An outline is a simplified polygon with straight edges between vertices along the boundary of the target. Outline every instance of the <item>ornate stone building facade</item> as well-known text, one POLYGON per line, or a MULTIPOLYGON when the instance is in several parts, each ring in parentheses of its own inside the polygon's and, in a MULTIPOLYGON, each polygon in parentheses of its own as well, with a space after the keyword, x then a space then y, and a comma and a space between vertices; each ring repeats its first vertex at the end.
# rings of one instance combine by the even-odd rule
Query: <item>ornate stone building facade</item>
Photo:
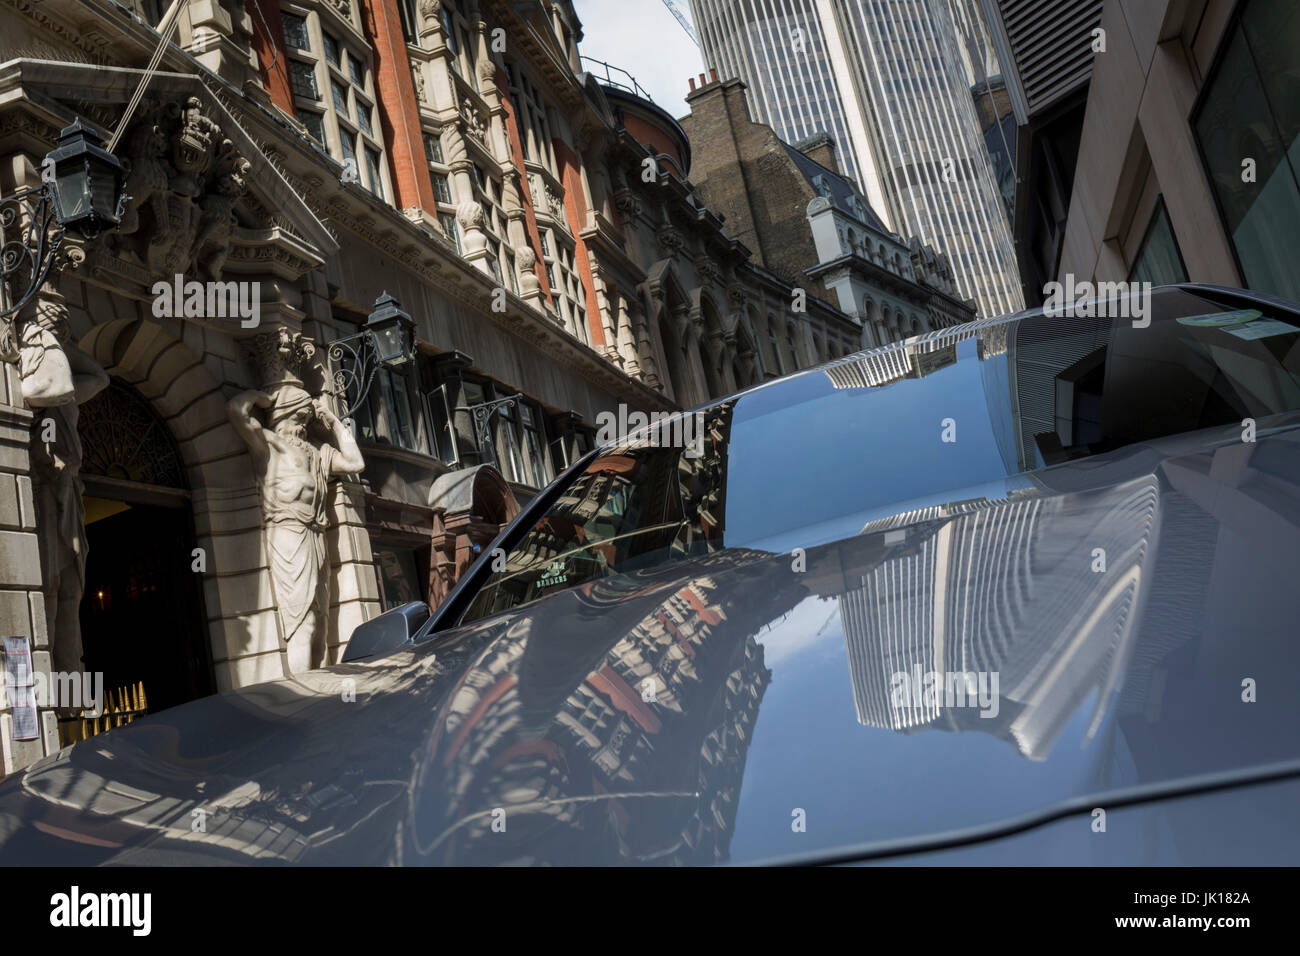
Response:
MULTIPOLYGON (((182 4, 177 27, 133 112, 127 110, 157 47, 164 4, 154 0, 0 0, 0 196, 39 184, 41 160, 77 116, 124 161, 126 202, 121 229, 80 245, 67 240, 61 267, 12 327, 0 367, 0 633, 28 637, 36 671, 94 670, 142 711, 297 672, 308 663, 335 661, 356 624, 406 600, 437 600, 526 499, 591 447, 598 413, 620 406, 650 412, 684 407, 860 347, 858 322, 819 298, 794 311, 791 284, 755 263, 690 185, 690 146, 678 123, 643 98, 596 83, 577 54, 582 29, 571 3, 492 0, 194 0, 182 4), (385 292, 414 320, 415 358, 377 371, 365 389, 338 391, 329 344, 356 334, 385 292), (764 344, 757 316, 781 315, 784 334, 764 344), (294 355, 276 371, 265 360, 285 347, 294 355)), ((40 706, 37 735, 15 732, 12 700, 0 705, 3 773, 28 764, 77 732, 53 706, 40 706)))

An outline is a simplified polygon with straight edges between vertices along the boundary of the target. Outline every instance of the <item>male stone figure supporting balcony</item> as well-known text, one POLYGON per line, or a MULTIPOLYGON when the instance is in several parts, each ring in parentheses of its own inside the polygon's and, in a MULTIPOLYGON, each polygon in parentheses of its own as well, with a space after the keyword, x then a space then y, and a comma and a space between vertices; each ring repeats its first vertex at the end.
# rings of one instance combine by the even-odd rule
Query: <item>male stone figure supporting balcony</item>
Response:
POLYGON ((352 433, 321 400, 304 389, 300 374, 315 348, 300 336, 283 329, 256 338, 255 354, 263 370, 265 389, 242 392, 228 403, 229 418, 250 449, 262 497, 263 535, 280 630, 281 650, 286 652, 288 673, 300 673, 323 664, 328 607, 328 576, 325 532, 329 525, 329 478, 363 471, 365 464, 352 433), (333 440, 314 443, 307 434, 313 420, 323 425, 333 440))
POLYGON ((109 376, 92 358, 71 342, 64 296, 47 286, 22 316, 18 366, 24 402, 34 411, 30 445, 32 486, 35 502, 46 619, 50 637, 53 670, 74 673, 81 672, 83 652, 79 614, 88 548, 80 473, 83 452, 78 431, 78 408, 108 386, 109 376))

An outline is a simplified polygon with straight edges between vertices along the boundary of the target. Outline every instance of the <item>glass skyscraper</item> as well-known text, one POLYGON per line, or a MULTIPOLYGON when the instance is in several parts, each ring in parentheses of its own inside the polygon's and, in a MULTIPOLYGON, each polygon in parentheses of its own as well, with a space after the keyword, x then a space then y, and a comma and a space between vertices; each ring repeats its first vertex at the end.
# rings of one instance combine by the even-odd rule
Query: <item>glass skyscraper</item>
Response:
POLYGON ((1021 310, 1023 302, 1010 229, 972 97, 972 81, 997 69, 974 0, 691 0, 705 62, 723 78, 735 76, 746 82, 755 119, 772 126, 782 138, 794 143, 822 131, 835 138, 838 160, 893 231, 918 238, 948 256, 962 294, 977 300, 981 315, 992 316, 1021 310))

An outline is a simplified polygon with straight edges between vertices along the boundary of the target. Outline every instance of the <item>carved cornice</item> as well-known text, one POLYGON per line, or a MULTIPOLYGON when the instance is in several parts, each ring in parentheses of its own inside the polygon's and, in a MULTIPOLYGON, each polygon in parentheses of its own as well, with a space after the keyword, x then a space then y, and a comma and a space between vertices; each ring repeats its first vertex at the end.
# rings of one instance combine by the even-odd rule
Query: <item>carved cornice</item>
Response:
POLYGON ((41 27, 42 31, 61 41, 68 46, 42 53, 39 49, 28 52, 22 48, 4 51, 3 60, 30 56, 34 58, 68 60, 95 65, 127 65, 127 61, 113 47, 113 38, 98 29, 94 20, 72 24, 55 12, 55 5, 41 0, 1 0, 4 4, 41 27))

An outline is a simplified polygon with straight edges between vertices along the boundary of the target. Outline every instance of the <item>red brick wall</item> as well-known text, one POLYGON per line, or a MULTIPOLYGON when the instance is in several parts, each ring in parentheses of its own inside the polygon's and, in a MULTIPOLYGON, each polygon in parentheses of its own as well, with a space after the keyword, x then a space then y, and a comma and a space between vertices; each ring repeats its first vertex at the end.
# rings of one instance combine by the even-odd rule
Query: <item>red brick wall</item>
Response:
POLYGON ((506 116, 505 126, 511 151, 513 165, 521 172, 520 185, 521 200, 525 211, 525 225, 528 238, 537 257, 534 269, 545 297, 549 300, 552 296, 541 252, 540 232, 536 220, 529 181, 526 172, 521 135, 518 128, 516 113, 506 75, 498 66, 496 74, 496 84, 501 93, 501 100, 506 116))
POLYGON ((575 264, 584 287, 590 336, 593 346, 606 344, 601 315, 595 293, 589 254, 579 232, 587 222, 588 214, 577 155, 568 148, 564 142, 556 138, 553 143, 557 163, 561 171, 561 180, 565 190, 565 208, 570 230, 575 239, 575 264))
POLYGON ((394 0, 361 0, 363 25, 375 54, 376 91, 380 109, 382 131, 395 193, 395 205, 400 209, 418 207, 436 216, 437 207, 424 150, 417 100, 398 9, 394 0))
POLYGON ((296 115, 289 75, 280 6, 277 0, 246 0, 253 26, 252 45, 257 54, 261 78, 273 104, 290 116, 296 115))
POLYGON ((672 157, 677 165, 676 169, 669 169, 681 179, 685 177, 686 170, 681 156, 673 139, 665 134, 662 130, 639 117, 626 112, 623 117, 625 128, 637 141, 658 153, 664 153, 672 157))

